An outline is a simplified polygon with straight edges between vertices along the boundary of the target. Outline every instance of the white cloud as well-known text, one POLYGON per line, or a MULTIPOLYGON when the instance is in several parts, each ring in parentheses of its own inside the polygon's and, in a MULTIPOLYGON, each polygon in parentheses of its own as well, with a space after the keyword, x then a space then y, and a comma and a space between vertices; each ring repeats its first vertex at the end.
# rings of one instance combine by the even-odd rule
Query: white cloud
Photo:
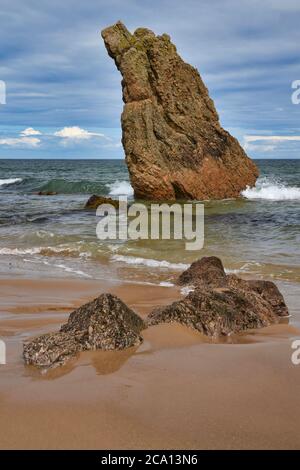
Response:
POLYGON ((245 151, 250 152, 255 152, 253 151, 262 152, 273 152, 281 142, 293 142, 300 141, 300 136, 298 135, 289 136, 273 135, 244 135, 244 143, 243 147, 245 151))
POLYGON ((243 147, 246 152, 272 152, 276 149, 277 145, 283 142, 295 142, 300 141, 300 135, 244 135, 244 143, 243 147))
POLYGON ((64 146, 69 144, 69 143, 88 140, 94 137, 101 138, 110 143, 112 139, 104 134, 103 133, 91 132, 85 129, 83 129, 77 126, 72 127, 65 127, 56 132, 52 134, 43 133, 31 127, 29 127, 21 131, 18 136, 14 137, 6 137, 0 138, 0 145, 14 147, 36 147, 43 141, 38 136, 48 137, 53 136, 61 138, 61 142, 64 146))
POLYGON ((0 139, 0 145, 5 145, 14 147, 23 146, 36 147, 41 141, 40 139, 35 137, 31 137, 21 136, 22 137, 14 138, 8 138, 0 139))
POLYGON ((89 139, 93 137, 100 137, 110 141, 104 134, 100 133, 91 132, 87 130, 81 128, 77 126, 73 126, 75 127, 65 127, 59 131, 55 132, 54 134, 55 136, 60 137, 67 140, 84 140, 89 139))
POLYGON ((243 147, 246 152, 260 151, 261 152, 271 152, 275 150, 276 149, 276 145, 269 145, 265 144, 265 145, 254 144, 246 142, 243 147))
POLYGON ((288 141, 300 141, 300 136, 295 135, 293 136, 283 136, 275 135, 271 136, 255 135, 245 135, 244 138, 245 143, 251 142, 264 141, 269 141, 273 143, 288 141))
POLYGON ((26 130, 21 131, 20 135, 23 136, 28 136, 41 135, 41 132, 32 128, 33 127, 29 127, 29 128, 24 129, 26 130))

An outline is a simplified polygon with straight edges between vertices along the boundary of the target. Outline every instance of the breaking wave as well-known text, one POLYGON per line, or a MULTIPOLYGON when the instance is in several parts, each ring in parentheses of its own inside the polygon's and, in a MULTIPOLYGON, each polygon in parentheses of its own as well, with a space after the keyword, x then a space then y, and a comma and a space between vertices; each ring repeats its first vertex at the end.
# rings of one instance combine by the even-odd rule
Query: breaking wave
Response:
POLYGON ((0 179, 0 187, 5 186, 6 186, 21 182, 22 180, 22 178, 10 178, 6 179, 0 179))
POLYGON ((116 181, 116 182, 108 184, 107 185, 110 191, 109 190, 109 195, 112 196, 122 196, 120 195, 128 196, 132 196, 134 192, 132 187, 128 181, 116 181))
POLYGON ((113 255, 111 258, 112 260, 118 262, 122 262, 131 265, 143 265, 148 267, 157 268, 164 268, 176 270, 183 270, 187 269, 190 265, 189 264, 177 263, 172 263, 165 260, 159 261, 159 260, 140 258, 142 257, 137 257, 118 255, 113 255))
POLYGON ((287 186, 280 182, 273 179, 267 178, 259 178, 254 188, 247 187, 243 192, 242 190, 241 195, 250 200, 262 199, 267 200, 273 201, 296 200, 300 200, 300 188, 291 186, 287 186))
POLYGON ((106 185, 98 182, 94 182, 86 180, 78 181, 70 181, 62 179, 52 179, 45 184, 39 187, 39 191, 46 192, 55 192, 61 194, 78 194, 82 193, 84 194, 96 193, 101 194, 107 192, 106 185))
POLYGON ((60 194, 100 194, 104 195, 108 194, 111 196, 117 196, 121 195, 132 196, 133 194, 133 189, 128 181, 116 181, 112 183, 106 183, 102 182, 85 180, 77 181, 73 181, 62 179, 52 179, 44 184, 31 189, 34 189, 43 192, 54 192, 60 194))
POLYGON ((36 254, 48 257, 54 256, 59 257, 75 257, 86 258, 91 257, 91 253, 89 252, 80 251, 80 249, 72 248, 62 245, 59 247, 43 247, 21 248, 8 248, 6 247, 0 248, 0 255, 11 255, 15 256, 26 255, 36 255, 36 254))

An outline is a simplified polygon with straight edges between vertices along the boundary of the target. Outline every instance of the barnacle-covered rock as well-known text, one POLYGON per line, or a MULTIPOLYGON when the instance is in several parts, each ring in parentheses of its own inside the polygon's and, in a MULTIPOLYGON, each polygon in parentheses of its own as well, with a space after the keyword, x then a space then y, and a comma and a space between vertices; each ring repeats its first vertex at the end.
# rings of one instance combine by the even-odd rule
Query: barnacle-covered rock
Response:
POLYGON ((102 295, 72 312, 66 324, 61 327, 61 331, 42 335, 29 342, 24 344, 23 356, 26 364, 30 364, 42 368, 47 368, 54 367, 65 364, 67 361, 81 351, 101 349, 104 350, 118 350, 130 347, 139 344, 142 340, 140 333, 145 326, 143 320, 124 303, 117 297, 110 294, 102 294, 102 295))

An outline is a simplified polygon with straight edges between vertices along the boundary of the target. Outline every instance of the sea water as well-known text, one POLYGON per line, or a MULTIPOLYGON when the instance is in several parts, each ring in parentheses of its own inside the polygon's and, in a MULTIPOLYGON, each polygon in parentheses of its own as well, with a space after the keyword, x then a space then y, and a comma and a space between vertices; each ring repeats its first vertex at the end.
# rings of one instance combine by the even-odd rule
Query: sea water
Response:
POLYGON ((98 240, 96 236, 97 219, 94 211, 82 210, 90 194, 99 194, 116 198, 121 194, 134 199, 125 162, 121 160, 42 160, 0 160, 0 277, 73 277, 89 279, 107 279, 171 285, 179 271, 201 256, 214 255, 221 258, 228 272, 296 283, 300 282, 300 160, 255 160, 260 170, 260 176, 254 188, 248 188, 243 191, 240 198, 220 201, 205 201, 205 237, 204 248, 198 252, 185 250, 185 242, 178 240, 98 240), (40 191, 58 194, 46 196, 37 195, 40 191))

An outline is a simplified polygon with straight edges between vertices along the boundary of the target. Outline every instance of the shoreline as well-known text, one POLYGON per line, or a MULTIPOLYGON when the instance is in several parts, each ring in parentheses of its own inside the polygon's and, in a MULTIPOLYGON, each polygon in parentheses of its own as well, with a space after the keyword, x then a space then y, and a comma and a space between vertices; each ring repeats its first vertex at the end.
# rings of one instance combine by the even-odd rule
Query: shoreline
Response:
POLYGON ((41 333, 54 330, 65 321, 72 310, 103 292, 110 292, 118 296, 144 318, 155 306, 169 303, 181 297, 180 288, 70 279, 66 280, 0 279, 1 314, 0 319, 0 335, 7 343, 7 366, 0 366, 0 413, 2 425, 0 433, 0 449, 35 448, 43 449, 66 448, 123 449, 152 448, 177 449, 252 448, 300 448, 300 413, 296 391, 300 384, 299 370, 290 361, 292 338, 300 337, 298 304, 292 305, 293 315, 287 324, 279 324, 240 335, 229 343, 211 341, 194 331, 176 323, 153 326, 143 332, 144 341, 139 347, 121 351, 104 351, 85 352, 69 364, 44 375, 30 367, 24 367, 21 355, 23 340, 41 333))

